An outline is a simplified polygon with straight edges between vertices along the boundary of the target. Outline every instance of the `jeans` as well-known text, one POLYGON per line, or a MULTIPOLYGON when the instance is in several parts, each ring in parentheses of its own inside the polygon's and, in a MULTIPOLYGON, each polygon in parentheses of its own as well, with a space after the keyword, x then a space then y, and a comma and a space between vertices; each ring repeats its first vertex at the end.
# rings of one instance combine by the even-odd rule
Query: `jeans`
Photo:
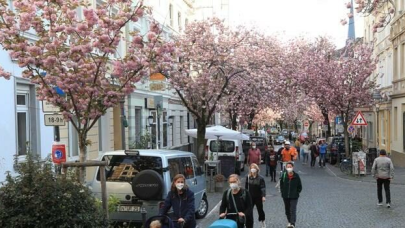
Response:
POLYGON ((383 200, 382 195, 382 185, 384 185, 384 189, 386 196, 386 203, 391 203, 390 190, 390 179, 377 179, 377 188, 378 202, 381 203, 382 203, 383 200))
POLYGON ((309 153, 303 153, 303 163, 307 163, 309 158, 309 153))
POLYGON ((260 195, 259 197, 255 196, 256 197, 252 197, 253 207, 256 206, 257 208, 258 213, 259 217, 259 221, 265 221, 265 214, 263 208, 263 203, 262 198, 260 195))
POLYGON ((300 151, 300 147, 296 147, 297 152, 298 156, 297 155, 298 159, 299 161, 300 159, 300 155, 301 157, 300 151))
POLYGON ((311 167, 314 167, 316 162, 316 156, 315 155, 311 155, 311 167))
POLYGON ((322 153, 318 156, 320 156, 319 161, 319 166, 325 166, 325 163, 326 153, 322 153))
POLYGON ((266 164, 266 177, 270 172, 270 165, 266 164))
POLYGON ((276 173, 277 165, 273 165, 275 166, 269 166, 270 168, 270 174, 271 180, 276 180, 276 173))
POLYGON ((285 213, 287 217, 288 222, 294 224, 295 224, 296 220, 296 214, 297 208, 298 198, 293 199, 291 198, 283 198, 285 209, 285 213))

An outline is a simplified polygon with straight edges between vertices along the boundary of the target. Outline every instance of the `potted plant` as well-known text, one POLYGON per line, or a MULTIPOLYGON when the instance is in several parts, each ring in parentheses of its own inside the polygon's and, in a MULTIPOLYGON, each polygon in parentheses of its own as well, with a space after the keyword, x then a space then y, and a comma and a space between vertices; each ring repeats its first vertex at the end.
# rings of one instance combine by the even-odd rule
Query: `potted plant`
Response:
POLYGON ((223 190, 224 183, 225 177, 225 176, 221 174, 218 174, 214 176, 215 186, 215 191, 218 192, 222 192, 223 190))

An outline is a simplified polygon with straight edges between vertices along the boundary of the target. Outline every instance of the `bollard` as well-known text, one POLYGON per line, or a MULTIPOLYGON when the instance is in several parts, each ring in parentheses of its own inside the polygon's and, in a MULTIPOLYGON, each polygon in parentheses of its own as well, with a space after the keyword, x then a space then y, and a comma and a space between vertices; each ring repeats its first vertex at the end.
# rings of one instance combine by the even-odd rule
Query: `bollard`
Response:
POLYGON ((209 183, 210 181, 209 186, 209 191, 210 193, 213 192, 212 187, 213 178, 213 174, 214 170, 212 169, 210 169, 210 177, 209 181, 210 179, 209 183))

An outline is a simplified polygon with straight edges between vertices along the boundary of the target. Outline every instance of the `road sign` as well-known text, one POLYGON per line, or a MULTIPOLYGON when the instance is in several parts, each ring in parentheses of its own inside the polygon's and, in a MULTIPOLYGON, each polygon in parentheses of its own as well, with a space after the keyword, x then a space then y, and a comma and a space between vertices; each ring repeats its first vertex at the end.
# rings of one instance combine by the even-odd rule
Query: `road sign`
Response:
POLYGON ((305 120, 304 123, 304 127, 309 127, 310 124, 308 120, 305 120))
POLYGON ((65 121, 62 114, 45 114, 44 116, 45 122, 44 120, 45 126, 65 126, 65 121))
POLYGON ((60 108, 55 106, 51 103, 47 101, 42 101, 43 112, 46 113, 56 113, 60 112, 60 108))
POLYGON ((349 125, 351 126, 348 126, 347 130, 349 134, 353 134, 355 130, 355 127, 353 125, 349 125))
POLYGON ((61 145, 52 145, 52 159, 54 163, 59 164, 63 162, 66 162, 66 149, 64 144, 59 144, 61 145))
POLYGON ((351 124, 351 125, 358 126, 367 126, 367 123, 362 113, 360 112, 362 111, 358 111, 356 115, 351 124))

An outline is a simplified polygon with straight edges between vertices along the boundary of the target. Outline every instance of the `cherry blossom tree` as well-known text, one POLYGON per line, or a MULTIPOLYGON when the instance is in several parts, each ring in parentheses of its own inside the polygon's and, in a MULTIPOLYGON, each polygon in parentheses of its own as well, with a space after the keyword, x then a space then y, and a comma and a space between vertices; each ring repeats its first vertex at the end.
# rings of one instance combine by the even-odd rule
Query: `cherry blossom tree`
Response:
MULTIPOLYGON (((86 1, 76 0, 57 0, 53 1, 33 0, 14 0, 12 6, 8 6, 7 0, 0 0, 0 45, 10 53, 11 58, 16 60, 19 66, 24 69, 22 76, 37 85, 37 99, 47 101, 60 108, 66 120, 71 122, 79 137, 80 161, 85 161, 87 156, 87 146, 91 143, 87 138, 88 132, 105 112, 116 105, 135 89, 134 83, 138 82, 142 77, 150 74, 150 66, 156 65, 162 67, 162 61, 169 60, 165 55, 173 50, 171 46, 166 46, 159 37, 160 29, 156 23, 152 23, 150 31, 145 36, 135 32, 130 34, 130 39, 125 39, 124 32, 126 26, 130 23, 134 23, 150 11, 140 0, 137 5, 128 0, 106 0, 101 5, 93 6, 86 1), (124 55, 119 51, 120 43, 128 47, 124 55), (56 87, 66 95, 62 96, 57 93, 56 87)), ((9 73, 0 70, 0 76, 9 77, 9 73)), ((81 173, 81 181, 85 180, 84 168, 81 173)))
POLYGON ((376 62, 373 56, 373 48, 369 45, 358 43, 349 43, 346 47, 339 51, 338 58, 333 61, 333 70, 329 76, 325 81, 326 86, 328 87, 330 92, 328 94, 331 111, 343 117, 344 137, 345 135, 346 156, 348 156, 349 150, 348 132, 346 130, 353 117, 355 108, 364 107, 370 107, 373 103, 372 92, 376 86, 374 77, 370 79, 371 75, 376 68, 376 62))
MULTIPOLYGON (((372 14, 376 19, 373 26, 373 33, 377 32, 379 28, 383 28, 389 24, 394 16, 395 16, 396 10, 395 2, 392 0, 355 0, 351 0, 345 4, 346 8, 350 9, 354 8, 355 12, 351 10, 347 14, 348 19, 354 17, 354 13, 358 13, 358 14, 366 17, 372 14)), ((343 25, 347 25, 347 20, 342 18, 341 23, 343 25)))
POLYGON ((254 32, 248 29, 231 29, 223 24, 221 20, 217 18, 213 18, 205 21, 196 21, 188 25, 183 34, 175 37, 177 48, 177 55, 173 57, 179 60, 171 69, 161 73, 167 77, 171 85, 194 118, 197 123, 197 156, 200 161, 204 162, 205 129, 215 112, 219 110, 221 105, 220 101, 229 93, 231 82, 237 78, 243 76, 249 76, 259 68, 264 68, 265 65, 259 63, 265 61, 266 55, 260 55, 265 51, 260 48, 260 44, 256 38, 254 32))

